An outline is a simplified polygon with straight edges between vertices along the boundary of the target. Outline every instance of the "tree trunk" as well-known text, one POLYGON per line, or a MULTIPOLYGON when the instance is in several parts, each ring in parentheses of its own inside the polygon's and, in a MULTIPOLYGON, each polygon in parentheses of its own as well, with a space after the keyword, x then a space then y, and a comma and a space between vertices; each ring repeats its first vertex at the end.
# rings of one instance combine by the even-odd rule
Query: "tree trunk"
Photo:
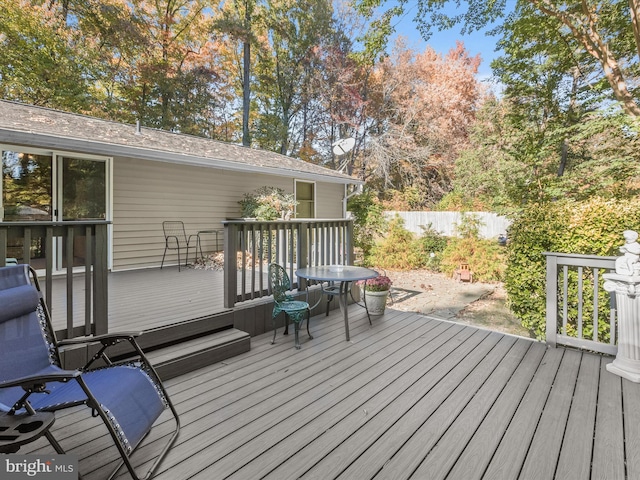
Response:
MULTIPOLYGON (((585 48, 588 53, 599 61, 604 71, 605 77, 613 91, 615 97, 621 104, 624 111, 629 115, 635 118, 640 118, 640 106, 636 103, 634 98, 627 88, 625 77, 620 68, 617 60, 598 32, 597 19, 587 7, 583 8, 584 18, 559 9, 549 0, 532 0, 538 9, 547 15, 558 19, 571 30, 572 34, 585 48)), ((629 0, 636 43, 640 40, 640 33, 637 28, 638 0, 629 0)))
POLYGON ((246 40, 243 45, 243 121, 243 135, 242 140, 243 146, 250 147, 251 141, 249 126, 250 104, 250 41, 246 40))

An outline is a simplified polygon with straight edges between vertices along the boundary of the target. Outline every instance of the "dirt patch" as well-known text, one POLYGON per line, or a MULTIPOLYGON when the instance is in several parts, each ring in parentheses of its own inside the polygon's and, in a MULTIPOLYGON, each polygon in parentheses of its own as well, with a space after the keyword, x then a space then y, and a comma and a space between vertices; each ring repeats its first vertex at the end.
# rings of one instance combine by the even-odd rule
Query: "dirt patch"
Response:
POLYGON ((509 310, 506 304, 507 296, 502 284, 494 284, 459 282, 444 275, 423 270, 413 271, 385 271, 393 282, 391 300, 391 307, 399 310, 416 312, 510 334, 530 337, 529 333, 509 310))

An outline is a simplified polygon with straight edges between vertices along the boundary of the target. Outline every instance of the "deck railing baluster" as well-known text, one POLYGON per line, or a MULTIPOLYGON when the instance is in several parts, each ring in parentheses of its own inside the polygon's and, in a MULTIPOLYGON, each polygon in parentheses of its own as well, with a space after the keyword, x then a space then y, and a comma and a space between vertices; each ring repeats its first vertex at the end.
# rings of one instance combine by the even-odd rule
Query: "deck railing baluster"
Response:
POLYGON ((223 222, 225 230, 225 275, 224 296, 226 308, 232 308, 236 303, 263 296, 264 292, 271 293, 271 287, 269 283, 264 284, 264 264, 275 261, 281 264, 289 274, 293 285, 297 286, 296 269, 305 266, 332 263, 350 264, 353 257, 351 249, 353 244, 350 236, 353 232, 352 221, 344 219, 319 221, 311 218, 311 220, 297 220, 265 222, 244 220, 230 220, 223 222), (251 275, 250 292, 246 291, 246 275, 251 275), (243 264, 239 268, 235 266, 239 251, 243 264), (253 256, 250 265, 246 265, 246 254, 253 256), (236 281, 240 270, 240 282, 236 281), (247 268, 251 268, 251 272, 246 272, 247 268))
POLYGON ((108 333, 108 288, 107 284, 108 260, 108 221, 67 221, 59 222, 39 221, 21 222, 0 222, 0 266, 5 266, 9 250, 9 245, 14 245, 11 257, 18 257, 18 262, 29 264, 37 270, 45 292, 44 296, 45 302, 53 317, 65 315, 64 328, 56 333, 61 338, 108 333), (63 295, 54 295, 53 276, 61 273, 66 274, 66 281, 60 284, 66 289, 63 295), (80 273, 80 269, 84 270, 84 296, 73 290, 73 276, 80 273), (66 305, 57 311, 53 304, 53 296, 65 298, 66 305), (78 308, 73 304, 80 297, 84 302, 84 309, 78 308), (64 264, 64 269, 54 263, 55 257, 64 264), (33 245, 37 245, 38 255, 32 253, 33 245), (82 322, 76 322, 76 315, 84 317, 82 322), (64 250, 64 254, 59 258, 57 250, 64 250))
POLYGON ((616 319, 615 298, 609 294, 610 304, 608 317, 609 329, 609 340, 601 336, 598 330, 601 317, 599 310, 600 303, 599 296, 601 292, 600 283, 600 269, 611 271, 615 269, 615 257, 604 257, 592 255, 562 254, 564 253, 544 253, 547 258, 546 293, 546 339, 548 344, 552 346, 559 344, 615 355, 617 351, 616 340, 616 319), (586 308, 593 308, 593 331, 591 335, 585 336, 584 328, 587 322, 583 316, 586 308), (585 279, 587 283, 593 281, 591 304, 587 304, 588 299, 584 297, 585 279), (558 277, 562 274, 561 292, 558 291, 558 277), (558 310, 560 294, 562 298, 562 310, 558 310), (574 325, 574 335, 569 330, 569 324, 574 325), (561 312, 561 326, 557 323, 561 312), (592 272, 593 280, 588 276, 592 272), (569 295, 576 295, 572 299, 569 295))

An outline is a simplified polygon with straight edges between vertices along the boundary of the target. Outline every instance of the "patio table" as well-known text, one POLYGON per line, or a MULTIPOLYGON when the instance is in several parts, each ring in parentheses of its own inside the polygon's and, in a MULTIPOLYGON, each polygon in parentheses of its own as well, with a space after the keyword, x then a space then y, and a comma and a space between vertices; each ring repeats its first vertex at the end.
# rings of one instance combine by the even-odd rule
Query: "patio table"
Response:
POLYGON ((338 292, 340 308, 343 315, 345 327, 346 341, 350 340, 347 303, 347 296, 352 286, 353 282, 375 278, 379 275, 376 271, 363 267, 335 265, 329 265, 325 266, 320 266, 301 268, 295 271, 296 277, 323 282, 340 282, 338 292))
POLYGON ((219 236, 224 234, 224 229, 214 229, 210 230, 202 230, 197 232, 196 237, 196 258, 199 250, 201 258, 204 257, 203 253, 201 240, 201 236, 208 235, 215 235, 215 248, 214 252, 220 252, 219 245, 219 236))

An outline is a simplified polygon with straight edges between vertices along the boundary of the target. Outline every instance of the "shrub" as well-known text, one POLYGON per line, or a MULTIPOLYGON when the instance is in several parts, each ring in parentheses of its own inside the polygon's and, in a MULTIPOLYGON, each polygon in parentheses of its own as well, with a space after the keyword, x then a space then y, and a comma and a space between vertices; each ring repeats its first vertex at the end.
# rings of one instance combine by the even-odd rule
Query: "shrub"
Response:
POLYGON ((455 227, 456 232, 460 237, 465 238, 479 238, 480 230, 483 225, 482 221, 478 215, 463 212, 460 219, 459 223, 455 227))
POLYGON ((371 191, 366 191, 359 195, 350 198, 348 204, 348 208, 354 217, 354 247, 360 249, 366 263, 370 256, 376 241, 383 233, 386 228, 387 224, 382 207, 371 191))
POLYGON ((293 213, 298 202, 295 199, 294 195, 285 193, 283 189, 265 186, 258 189, 253 193, 247 194, 239 202, 241 206, 241 215, 245 218, 256 218, 257 220, 268 221, 282 219, 289 219, 293 213))
POLYGON ((414 241, 416 247, 421 261, 419 266, 427 268, 432 271, 440 271, 440 265, 443 251, 446 247, 448 242, 447 238, 434 229, 431 224, 421 227, 423 231, 421 236, 414 241))
POLYGON ((499 246, 496 241, 483 239, 475 237, 468 237, 464 238, 452 238, 442 253, 442 259, 440 265, 441 271, 453 277, 460 264, 468 264, 470 269, 473 273, 473 277, 474 281, 486 282, 495 282, 504 280, 506 265, 506 256, 503 247, 499 246))
POLYGON ((506 257, 503 249, 493 240, 480 239, 479 234, 482 222, 477 215, 462 213, 460 222, 456 226, 456 231, 460 238, 452 238, 442 252, 440 266, 440 270, 452 277, 461 264, 468 264, 475 281, 486 282, 495 282, 503 280, 506 267, 506 257))
MULTIPOLYGON (((555 252, 600 255, 619 255, 618 248, 623 242, 622 232, 627 229, 640 230, 640 210, 637 206, 637 201, 625 200, 608 200, 594 198, 584 202, 570 201, 530 205, 515 219, 509 230, 508 262, 505 285, 513 313, 518 316, 522 324, 540 339, 545 338, 546 318, 546 259, 542 252, 555 252)), ((598 316, 599 338, 607 340, 608 336, 608 300, 600 287, 599 304, 602 308, 598 316)), ((577 315, 577 304, 570 299, 576 299, 574 278, 577 273, 570 271, 570 285, 574 285, 568 293, 569 305, 569 333, 575 331, 575 322, 577 315)), ((583 307, 584 336, 589 335, 593 330, 593 305, 586 300, 583 307)), ((588 283, 593 281, 588 271, 584 291, 593 291, 588 283)))
POLYGON ((416 249, 415 238, 414 234, 404 228, 404 220, 397 215, 394 219, 389 222, 389 229, 386 237, 375 244, 368 259, 368 264, 388 269, 410 270, 419 267, 421 264, 420 252, 416 249))

